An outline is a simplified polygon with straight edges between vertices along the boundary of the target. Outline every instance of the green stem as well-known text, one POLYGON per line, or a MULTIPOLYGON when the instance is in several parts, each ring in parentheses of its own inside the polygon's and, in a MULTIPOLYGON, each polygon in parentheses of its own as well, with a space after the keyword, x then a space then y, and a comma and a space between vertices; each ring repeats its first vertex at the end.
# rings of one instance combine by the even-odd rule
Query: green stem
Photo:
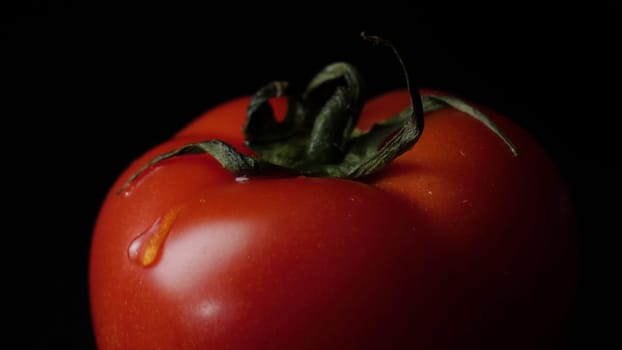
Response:
POLYGON ((261 174, 263 167, 271 167, 258 159, 241 154, 228 144, 219 140, 209 140, 207 141, 188 144, 169 152, 160 155, 152 159, 144 165, 127 180, 124 184, 117 192, 117 194, 122 192, 143 173, 157 164, 167 159, 179 156, 195 154, 209 154, 213 157, 230 172, 238 176, 261 174))
POLYGON ((328 88, 334 91, 328 100, 320 108, 314 120, 305 154, 309 163, 325 163, 330 164, 338 162, 342 159, 347 147, 347 143, 359 117, 363 105, 362 92, 362 80, 359 73, 355 68, 348 64, 340 62, 328 66, 313 79, 302 96, 309 106, 321 105, 321 100, 313 99, 324 85, 340 84, 334 88, 328 88))
POLYGON ((388 41, 377 36, 369 36, 363 31, 360 36, 365 40, 369 41, 377 45, 383 45, 390 48, 399 62, 401 68, 405 79, 407 91, 409 92, 409 99, 410 97, 412 127, 417 130, 419 135, 423 132, 424 124, 424 110, 421 97, 419 93, 419 89, 411 79, 405 64, 400 54, 393 44, 388 41))
POLYGON ((378 172, 400 155, 412 148, 420 138, 424 128, 424 114, 444 108, 455 108, 480 121, 504 141, 514 156, 519 155, 516 147, 485 114, 464 102, 452 97, 432 95, 421 96, 411 80, 404 63, 396 48, 387 40, 362 33, 363 38, 372 43, 389 47, 394 53, 402 68, 410 98, 411 105, 395 116, 375 125, 366 132, 355 129, 363 104, 363 82, 360 74, 351 64, 340 62, 331 64, 317 74, 311 81, 303 93, 295 93, 287 82, 275 81, 261 88, 251 99, 247 112, 247 119, 244 130, 246 144, 256 153, 256 157, 241 154, 228 144, 218 140, 210 140, 186 145, 151 160, 129 178, 120 191, 124 189, 142 173, 156 164, 168 158, 191 154, 206 153, 212 156, 225 168, 237 176, 251 176, 278 171, 288 175, 295 174, 309 176, 332 177, 356 179, 378 172), (283 121, 277 121, 269 101, 273 97, 287 97, 287 111, 283 121))
POLYGON ((244 130, 247 145, 263 159, 272 164, 289 168, 314 168, 316 164, 334 164, 340 162, 346 152, 350 136, 358 119, 363 104, 362 93, 362 80, 358 71, 348 63, 339 62, 327 66, 314 77, 303 94, 299 95, 290 93, 288 84, 284 82, 274 82, 260 89, 252 98, 249 106, 247 121, 244 130), (278 96, 288 98, 288 108, 283 122, 277 122, 268 99, 278 96))

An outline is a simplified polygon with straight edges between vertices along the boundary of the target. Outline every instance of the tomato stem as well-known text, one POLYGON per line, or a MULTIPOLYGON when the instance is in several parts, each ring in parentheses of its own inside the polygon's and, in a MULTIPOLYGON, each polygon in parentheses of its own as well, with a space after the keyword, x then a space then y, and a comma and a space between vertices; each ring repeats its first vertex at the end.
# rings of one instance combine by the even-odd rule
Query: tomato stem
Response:
POLYGON ((367 131, 362 131, 355 128, 364 103, 363 80, 359 72, 350 63, 340 62, 330 64, 317 74, 302 93, 295 92, 286 81, 274 81, 259 89, 251 99, 247 111, 247 118, 244 128, 245 142, 258 156, 250 156, 241 154, 231 146, 219 140, 211 140, 189 144, 154 158, 132 175, 119 191, 123 190, 142 173, 152 166, 168 158, 189 154, 206 153, 211 155, 225 168, 237 176, 250 176, 277 171, 289 174, 356 179, 378 172, 398 156, 411 149, 419 139, 423 131, 425 113, 448 107, 457 109, 480 121, 504 141, 514 156, 519 155, 516 147, 486 115, 463 101, 452 97, 433 95, 421 96, 411 80, 402 58, 395 46, 385 39, 361 33, 362 38, 374 44, 386 46, 392 50, 402 68, 410 98, 410 106, 398 114, 374 126, 367 131), (286 115, 282 121, 277 121, 269 101, 273 97, 287 97, 288 103, 286 115))
POLYGON ((400 65, 405 79, 407 90, 409 94, 410 102, 412 109, 411 115, 412 117, 413 127, 419 130, 419 134, 423 133, 424 123, 424 109, 418 87, 414 83, 411 79, 405 64, 401 56, 395 46, 391 42, 377 36, 368 36, 365 32, 361 32, 361 37, 365 40, 369 41, 374 44, 387 46, 392 50, 400 65))
POLYGON ((362 108, 363 102, 362 80, 359 72, 348 63, 338 62, 328 66, 317 74, 302 94, 291 93, 287 82, 273 82, 263 87, 252 97, 247 113, 247 120, 244 130, 246 143, 262 160, 275 165, 311 173, 317 164, 336 164, 342 160, 347 149, 349 140, 362 108), (288 109, 283 122, 277 122, 269 101, 273 97, 288 97, 288 109))

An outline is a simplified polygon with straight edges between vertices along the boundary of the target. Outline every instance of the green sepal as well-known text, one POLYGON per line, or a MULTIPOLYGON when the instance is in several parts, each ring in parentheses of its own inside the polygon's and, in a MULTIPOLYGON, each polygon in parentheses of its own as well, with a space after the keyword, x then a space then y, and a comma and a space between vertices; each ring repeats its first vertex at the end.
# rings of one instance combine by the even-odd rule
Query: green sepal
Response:
POLYGON ((259 89, 251 99, 247 111, 247 119, 243 129, 246 145, 254 151, 255 155, 245 155, 220 140, 210 140, 189 144, 154 158, 131 176, 120 191, 127 186, 146 170, 165 159, 190 154, 206 153, 213 157, 225 168, 236 176, 251 176, 279 172, 288 175, 357 179, 378 172, 399 156, 413 147, 423 132, 424 124, 424 114, 446 108, 454 108, 478 120, 497 135, 508 147, 514 156, 518 155, 518 150, 489 117, 469 104, 457 98, 431 94, 420 96, 417 89, 413 87, 400 56, 391 44, 379 37, 363 37, 375 43, 389 46, 395 53, 403 68, 411 101, 410 106, 396 115, 372 126, 369 130, 363 131, 355 128, 364 103, 363 81, 359 72, 350 64, 343 62, 333 63, 317 74, 303 92, 293 91, 287 82, 275 81, 259 89), (287 98, 287 111, 282 121, 276 121, 269 99, 276 97, 287 98))

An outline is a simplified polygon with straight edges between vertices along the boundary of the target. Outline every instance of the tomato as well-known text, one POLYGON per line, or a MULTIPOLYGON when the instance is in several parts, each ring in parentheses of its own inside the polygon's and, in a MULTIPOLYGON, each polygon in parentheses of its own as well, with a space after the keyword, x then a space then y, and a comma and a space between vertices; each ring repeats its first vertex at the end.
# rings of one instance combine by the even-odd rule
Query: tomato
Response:
MULTIPOLYGON (((127 188, 122 185, 153 158, 189 143, 212 139, 223 140, 245 154, 251 154, 240 131, 250 99, 243 96, 207 111, 177 134, 134 161, 113 186, 102 207, 93 234, 90 265, 90 296, 96 341, 101 349, 550 349, 560 337, 573 302, 576 279, 576 248, 573 206, 566 185, 548 155, 528 133, 506 117, 480 106, 521 152, 515 157, 501 140, 480 122, 452 107, 427 113, 426 126, 417 144, 380 171, 359 180, 306 176, 237 176, 224 169, 213 157, 200 153, 165 159, 137 177, 127 188)), ((408 91, 393 91, 370 100, 364 106, 357 127, 364 129, 403 110, 410 103, 408 91)), ((283 98, 270 99, 277 114, 283 114, 287 104, 283 98)))

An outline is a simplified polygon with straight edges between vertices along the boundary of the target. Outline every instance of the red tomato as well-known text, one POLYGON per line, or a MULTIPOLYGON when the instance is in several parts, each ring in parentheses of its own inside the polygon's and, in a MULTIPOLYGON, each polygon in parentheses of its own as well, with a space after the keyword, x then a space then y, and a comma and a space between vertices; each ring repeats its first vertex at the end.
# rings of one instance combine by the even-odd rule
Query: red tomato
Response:
MULTIPOLYGON (((237 179, 208 155, 190 155, 165 160, 138 178, 123 194, 115 193, 125 181, 153 157, 191 142, 220 138, 246 153, 240 128, 244 121, 249 98, 240 98, 213 108, 170 139, 135 161, 120 177, 105 200, 93 235, 90 270, 90 293, 96 342, 101 349, 550 349, 559 338, 575 291, 575 228, 572 204, 566 186, 548 155, 526 132, 508 119, 489 110, 483 109, 521 151, 515 158, 504 143, 482 124, 463 113, 449 108, 426 114, 426 128, 417 144, 383 170, 361 181, 304 177, 254 177, 237 179)), ((363 129, 398 112, 409 104, 408 93, 400 91, 379 96, 366 104, 358 125, 363 129)), ((273 100, 277 110, 285 109, 282 99, 273 100)))

